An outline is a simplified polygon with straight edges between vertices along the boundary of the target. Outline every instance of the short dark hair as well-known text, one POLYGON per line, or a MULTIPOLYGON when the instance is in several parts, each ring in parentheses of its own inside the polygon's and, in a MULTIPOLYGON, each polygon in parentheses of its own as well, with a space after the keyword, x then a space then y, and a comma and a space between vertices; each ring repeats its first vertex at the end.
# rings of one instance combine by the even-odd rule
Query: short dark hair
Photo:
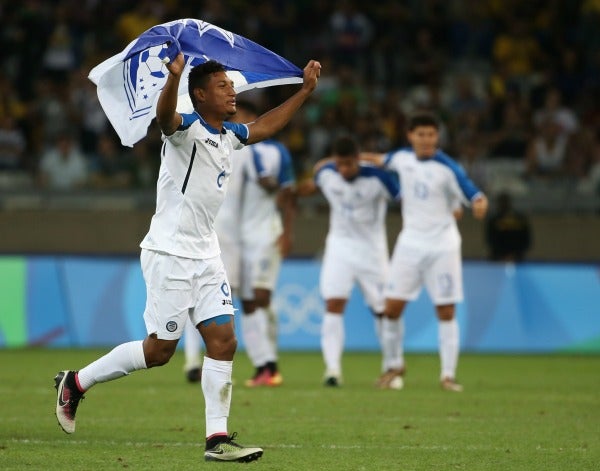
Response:
POLYGON ((409 117, 407 127, 408 131, 413 131, 416 127, 423 126, 432 126, 439 130, 439 121, 435 114, 427 111, 420 111, 414 113, 409 117))
POLYGON ((197 88, 205 88, 211 74, 219 72, 225 72, 226 70, 222 64, 214 60, 208 60, 208 61, 194 67, 191 70, 188 77, 188 91, 192 104, 195 109, 196 105, 193 90, 197 88))
POLYGON ((348 135, 344 135, 339 137, 333 142, 332 147, 332 151, 333 155, 341 157, 357 157, 359 154, 359 147, 356 140, 352 137, 348 135))

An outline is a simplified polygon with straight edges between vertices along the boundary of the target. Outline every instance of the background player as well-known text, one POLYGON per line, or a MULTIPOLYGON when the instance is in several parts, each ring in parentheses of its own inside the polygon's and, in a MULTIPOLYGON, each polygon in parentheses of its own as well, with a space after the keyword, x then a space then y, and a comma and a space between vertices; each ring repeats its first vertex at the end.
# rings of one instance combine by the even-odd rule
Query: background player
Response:
MULTIPOLYGON (((235 159, 236 168, 232 171, 234 190, 229 192, 215 222, 215 226, 222 249, 222 256, 232 289, 241 297, 243 310, 242 333, 247 352, 256 370, 254 376, 245 383, 248 387, 263 386, 279 386, 283 380, 277 366, 277 317, 271 306, 271 296, 277 280, 282 256, 287 256, 291 247, 291 236, 295 211, 293 192, 294 179, 290 154, 282 144, 275 140, 267 140, 236 151, 235 159)), ((187 379, 192 382, 199 381, 200 363, 200 339, 192 327, 186 327, 185 346, 187 379)), ((257 107, 250 101, 237 101, 237 114, 230 119, 235 122, 251 122, 258 117, 257 107)))
MULTIPOLYGON (((473 216, 478 219, 485 218, 489 201, 467 176, 463 169, 450 157, 438 149, 439 137, 439 125, 436 117, 428 113, 418 113, 409 118, 407 138, 412 147, 391 152, 387 154, 371 154, 364 157, 398 173, 402 192, 403 225, 394 249, 386 291, 386 299, 382 332, 384 355, 401 355, 403 330, 400 319, 407 302, 416 299, 424 284, 435 306, 439 322, 439 344, 441 363, 441 384, 444 389, 452 391, 461 391, 463 387, 456 382, 456 373, 459 351, 459 328, 455 315, 455 305, 463 300, 461 239, 456 222, 456 201, 460 200, 466 205, 471 205, 473 216)), ((383 374, 379 382, 380 387, 387 388, 404 374, 404 364, 383 374)))
MULTIPOLYGON (((384 306, 383 288, 387 272, 389 255, 385 222, 388 200, 399 199, 400 193, 397 181, 392 174, 359 161, 359 149, 355 140, 346 135, 335 140, 332 148, 333 158, 318 162, 315 167, 314 181, 303 185, 300 194, 305 195, 320 189, 330 205, 329 225, 320 277, 320 289, 326 305, 321 330, 321 346, 326 369, 324 385, 329 386, 339 386, 342 376, 341 361, 345 336, 343 314, 354 284, 358 284, 368 305, 376 317, 376 330, 379 338, 381 318, 384 306)), ((399 359, 385 356, 383 362, 385 370, 397 367, 399 359)))
POLYGON ((214 61, 209 61, 192 69, 188 77, 190 96, 194 109, 193 113, 181 115, 176 111, 179 83, 185 66, 182 53, 166 66, 170 72, 158 100, 156 118, 164 136, 160 173, 157 186, 157 205, 149 231, 142 243, 141 263, 147 290, 147 300, 144 315, 148 336, 143 340, 123 344, 79 371, 60 371, 54 379, 57 390, 56 415, 60 425, 67 434, 75 432, 75 415, 83 393, 96 384, 119 378, 134 371, 166 364, 173 355, 188 318, 197 326, 206 346, 202 372, 202 389, 205 401, 206 423, 206 438, 205 459, 209 461, 252 461, 262 456, 262 448, 239 446, 227 432, 232 386, 231 380, 233 358, 237 344, 234 331, 233 310, 227 277, 219 253, 219 246, 213 223, 227 189, 227 182, 231 167, 230 156, 234 149, 266 139, 283 127, 315 89, 320 72, 320 63, 311 60, 305 68, 302 87, 282 104, 247 125, 223 122, 236 112, 236 92, 222 65, 214 61))

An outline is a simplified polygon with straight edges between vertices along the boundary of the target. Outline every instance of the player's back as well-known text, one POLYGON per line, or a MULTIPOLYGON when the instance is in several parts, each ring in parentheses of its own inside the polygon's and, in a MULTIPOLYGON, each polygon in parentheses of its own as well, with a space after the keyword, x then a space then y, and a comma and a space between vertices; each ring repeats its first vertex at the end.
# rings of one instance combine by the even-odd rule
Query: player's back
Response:
POLYGON ((346 244, 352 244, 362 247, 366 246, 377 251, 383 250, 387 251, 387 237, 385 227, 385 220, 388 201, 397 198, 399 194, 397 183, 390 174, 380 169, 361 163, 358 175, 351 180, 344 179, 337 169, 334 163, 329 163, 320 168, 315 177, 315 181, 329 203, 330 208, 328 242, 336 240, 346 244))
POLYGON ((283 228, 281 218, 277 206, 277 193, 279 189, 293 185, 295 181, 292 166, 291 157, 288 150, 280 142, 273 140, 268 140, 248 146, 252 155, 244 161, 243 169, 242 220, 241 225, 243 241, 251 243, 258 241, 269 243, 273 242, 281 235, 283 228), (260 180, 265 178, 271 179, 277 188, 269 191, 260 184, 260 180))

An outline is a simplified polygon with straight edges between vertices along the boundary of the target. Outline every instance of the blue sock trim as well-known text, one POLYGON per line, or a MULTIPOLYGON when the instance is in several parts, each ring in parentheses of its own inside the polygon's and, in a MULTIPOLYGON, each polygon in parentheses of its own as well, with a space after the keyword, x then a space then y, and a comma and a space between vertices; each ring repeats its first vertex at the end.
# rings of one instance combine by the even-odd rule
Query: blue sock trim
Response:
POLYGON ((229 314, 225 314, 223 315, 219 315, 205 320, 200 323, 201 326, 205 327, 209 325, 214 322, 215 322, 217 326, 226 324, 232 321, 233 319, 233 315, 229 314))

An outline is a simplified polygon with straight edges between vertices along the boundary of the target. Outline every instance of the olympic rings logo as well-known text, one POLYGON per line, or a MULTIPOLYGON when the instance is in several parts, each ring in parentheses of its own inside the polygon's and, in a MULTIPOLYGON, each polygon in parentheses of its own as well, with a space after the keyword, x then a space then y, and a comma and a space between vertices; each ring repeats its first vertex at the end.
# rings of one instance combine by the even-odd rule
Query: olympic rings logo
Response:
POLYGON ((298 284, 289 283, 279 287, 276 292, 273 303, 279 319, 279 332, 283 335, 290 335, 300 331, 313 335, 320 335, 323 312, 323 302, 319 292, 318 286, 313 287, 309 287, 298 284))

